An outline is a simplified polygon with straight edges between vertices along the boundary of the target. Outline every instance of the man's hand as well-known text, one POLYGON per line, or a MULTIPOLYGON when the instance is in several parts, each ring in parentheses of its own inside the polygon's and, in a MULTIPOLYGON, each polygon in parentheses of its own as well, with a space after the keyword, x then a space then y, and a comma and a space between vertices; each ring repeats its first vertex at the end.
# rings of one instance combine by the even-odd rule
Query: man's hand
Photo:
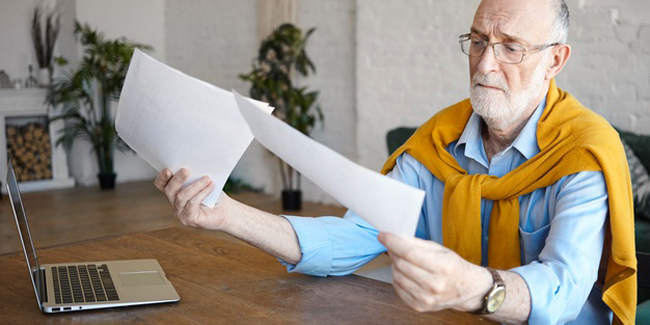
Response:
POLYGON ((434 242, 415 238, 404 238, 382 232, 379 236, 379 241, 387 247, 392 262, 393 286, 400 298, 409 306, 415 310, 421 312, 436 311, 451 308, 461 311, 468 312, 480 310, 482 306, 482 299, 491 287, 493 280, 488 270, 468 262, 452 251, 434 242))
POLYGON ((206 175, 183 189, 182 185, 189 176, 189 171, 183 167, 175 174, 165 167, 158 175, 155 181, 155 186, 164 193, 176 216, 183 224, 195 227, 213 230, 220 230, 247 242, 291 264, 296 264, 300 261, 301 255, 299 243, 291 224, 285 218, 267 213, 241 203, 222 193, 215 207, 211 209, 200 204, 213 189, 214 185, 206 175))
MULTIPOLYGON (((204 206, 200 204, 211 192, 214 188, 214 185, 207 175, 184 188, 182 186, 189 176, 189 171, 184 168, 180 169, 175 175, 169 169, 165 168, 158 175, 154 183, 157 188, 164 193, 173 210, 176 217, 185 225, 200 228, 217 230, 223 228, 224 219, 218 212, 204 206)), ((222 197, 226 195, 222 193, 222 197)))

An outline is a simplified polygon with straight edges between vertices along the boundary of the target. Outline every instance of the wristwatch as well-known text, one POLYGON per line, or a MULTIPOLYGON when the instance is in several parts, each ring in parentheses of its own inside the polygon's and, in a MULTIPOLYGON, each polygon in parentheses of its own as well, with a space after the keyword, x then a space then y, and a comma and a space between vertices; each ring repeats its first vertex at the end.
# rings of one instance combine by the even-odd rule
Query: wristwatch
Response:
POLYGON ((484 297, 483 306, 479 313, 482 314, 492 314, 498 310, 502 305, 505 300, 506 296, 505 284, 497 271, 489 267, 485 267, 491 274, 493 278, 493 286, 484 297))

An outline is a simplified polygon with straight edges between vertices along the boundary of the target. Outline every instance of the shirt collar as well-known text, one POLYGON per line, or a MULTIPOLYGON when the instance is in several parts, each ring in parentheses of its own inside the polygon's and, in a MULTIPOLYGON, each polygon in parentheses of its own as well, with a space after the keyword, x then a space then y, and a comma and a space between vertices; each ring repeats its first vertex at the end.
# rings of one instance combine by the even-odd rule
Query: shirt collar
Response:
POLYGON ((526 159, 530 159, 541 151, 540 150, 537 140, 537 125, 542 114, 546 106, 546 95, 540 103, 533 114, 529 119, 524 127, 513 143, 512 146, 518 150, 526 159))
MULTIPOLYGON (((473 111, 464 130, 459 139, 454 149, 454 155, 458 157, 460 148, 464 148, 464 155, 469 158, 479 161, 483 160, 483 147, 481 133, 481 129, 482 121, 480 116, 473 111)), ((518 150, 528 160, 540 152, 536 135, 538 122, 546 106, 546 95, 540 103, 533 114, 529 119, 520 133, 511 146, 518 150)))

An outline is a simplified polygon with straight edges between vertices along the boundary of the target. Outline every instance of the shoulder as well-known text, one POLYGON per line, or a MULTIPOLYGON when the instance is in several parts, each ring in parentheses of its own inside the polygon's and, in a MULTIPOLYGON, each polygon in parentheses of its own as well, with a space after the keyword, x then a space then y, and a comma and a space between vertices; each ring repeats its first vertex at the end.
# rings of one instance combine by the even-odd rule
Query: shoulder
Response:
POLYGON ((411 174, 419 177, 423 170, 426 170, 422 163, 421 163, 407 152, 403 152, 400 156, 397 157, 396 162, 396 166, 402 174, 403 173, 411 174))
POLYGON ((469 98, 461 101, 452 105, 441 110, 435 114, 428 120, 419 127, 416 131, 416 133, 421 132, 426 132, 430 133, 436 126, 441 125, 453 125, 458 124, 458 119, 468 119, 472 112, 471 104, 469 98))
POLYGON ((576 138, 587 138, 595 136, 598 138, 603 137, 609 137, 614 136, 618 141, 618 134, 605 118, 585 106, 571 94, 558 89, 561 94, 561 100, 550 103, 552 107, 548 114, 544 114, 541 118, 539 124, 539 128, 552 128, 559 131, 563 130, 567 132, 572 136, 576 138))
POLYGON ((595 148, 606 148, 615 149, 622 153, 623 148, 618 133, 609 123, 606 119, 583 105, 574 97, 569 93, 563 92, 563 100, 553 105, 552 109, 553 113, 542 116, 538 125, 538 139, 542 148, 546 144, 550 145, 556 141, 562 139, 571 139, 577 149, 593 150, 595 148))

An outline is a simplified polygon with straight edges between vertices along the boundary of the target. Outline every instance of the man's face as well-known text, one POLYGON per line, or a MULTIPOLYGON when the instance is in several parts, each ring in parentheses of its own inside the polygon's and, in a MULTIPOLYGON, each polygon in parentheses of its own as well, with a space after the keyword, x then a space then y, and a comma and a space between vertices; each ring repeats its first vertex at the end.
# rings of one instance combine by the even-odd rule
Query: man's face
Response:
MULTIPOLYGON (((541 99, 550 50, 524 56, 523 62, 516 64, 509 64, 498 61, 492 47, 488 46, 481 57, 470 57, 470 98, 475 112, 485 118, 497 123, 497 127, 503 128, 508 126, 519 118, 541 99)), ((492 43, 499 42, 515 43, 529 49, 546 43, 550 32, 552 19, 550 7, 547 1, 491 0, 484 0, 479 7, 471 27, 471 37, 483 39, 492 43)))

